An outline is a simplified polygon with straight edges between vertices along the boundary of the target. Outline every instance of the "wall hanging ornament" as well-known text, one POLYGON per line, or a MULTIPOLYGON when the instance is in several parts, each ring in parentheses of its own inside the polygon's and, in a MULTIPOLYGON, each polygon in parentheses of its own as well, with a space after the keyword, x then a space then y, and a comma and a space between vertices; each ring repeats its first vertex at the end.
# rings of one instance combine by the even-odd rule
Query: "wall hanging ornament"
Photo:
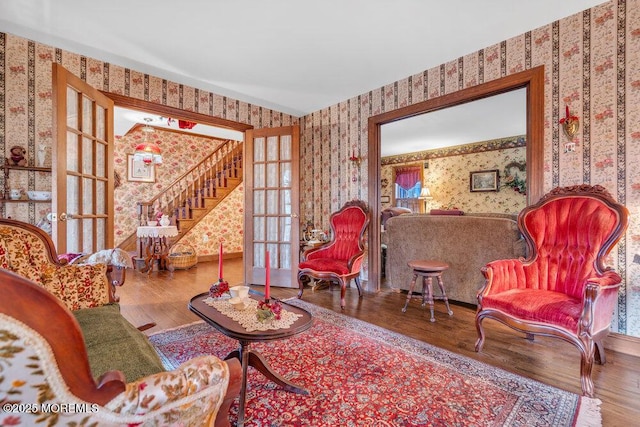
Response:
POLYGON ((559 122, 562 126, 565 133, 571 141, 577 133, 579 128, 579 119, 576 115, 571 115, 567 104, 565 110, 565 117, 561 118, 559 122))

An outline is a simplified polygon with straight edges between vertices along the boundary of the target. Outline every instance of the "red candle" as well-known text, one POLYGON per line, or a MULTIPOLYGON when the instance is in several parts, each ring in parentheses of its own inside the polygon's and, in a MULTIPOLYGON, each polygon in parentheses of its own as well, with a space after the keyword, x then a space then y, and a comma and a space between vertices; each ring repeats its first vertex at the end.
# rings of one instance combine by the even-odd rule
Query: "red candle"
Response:
POLYGON ((223 277, 223 244, 224 243, 220 242, 219 249, 219 271, 218 276, 219 274, 219 279, 222 279, 223 277))
POLYGON ((265 258, 266 269, 265 290, 265 299, 268 300, 270 299, 270 262, 269 251, 266 251, 265 258))
POLYGON ((567 104, 566 106, 566 118, 568 119, 570 116, 569 108, 567 104))

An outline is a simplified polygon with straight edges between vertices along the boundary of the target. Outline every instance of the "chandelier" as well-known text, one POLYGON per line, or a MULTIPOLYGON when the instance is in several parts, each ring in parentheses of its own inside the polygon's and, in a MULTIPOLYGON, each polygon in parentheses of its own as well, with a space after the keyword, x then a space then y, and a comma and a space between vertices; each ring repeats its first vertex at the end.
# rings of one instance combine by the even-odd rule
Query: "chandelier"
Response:
POLYGON ((148 124, 154 119, 148 118, 144 118, 146 125, 141 129, 145 134, 145 141, 139 144, 135 147, 134 160, 142 161, 146 165, 154 164, 158 165, 162 164, 162 157, 160 148, 154 143, 149 141, 149 134, 155 130, 148 124))

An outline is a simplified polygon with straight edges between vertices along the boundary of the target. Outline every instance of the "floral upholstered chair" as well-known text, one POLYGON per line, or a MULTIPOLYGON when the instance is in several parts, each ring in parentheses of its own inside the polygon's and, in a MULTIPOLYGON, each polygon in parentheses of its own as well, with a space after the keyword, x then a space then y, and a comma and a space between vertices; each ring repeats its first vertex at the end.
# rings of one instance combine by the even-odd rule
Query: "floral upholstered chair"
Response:
POLYGON ((120 371, 107 371, 96 381, 92 375, 82 334, 78 322, 60 300, 33 282, 6 270, 0 270, 0 384, 0 400, 3 410, 0 414, 0 425, 47 426, 112 426, 133 425, 156 426, 174 425, 197 426, 206 425, 229 426, 228 410, 240 387, 240 367, 237 361, 225 362, 214 356, 204 356, 191 359, 173 371, 161 372, 127 383, 120 371))
POLYGON ((554 189, 537 203, 524 209, 518 217, 518 225, 528 245, 529 258, 499 260, 487 264, 482 270, 487 282, 479 292, 476 325, 478 336, 476 351, 481 351, 485 338, 482 321, 488 318, 497 320, 525 334, 529 340, 536 335, 556 337, 575 345, 581 353, 580 375, 583 394, 593 398, 594 387, 591 375, 594 360, 604 364, 605 355, 602 341, 608 334, 617 300, 621 277, 609 267, 604 267, 605 258, 624 234, 628 223, 628 210, 614 200, 602 186, 581 185, 554 189))
POLYGON ((18 221, 6 219, 0 219, 0 268, 9 270, 34 282, 43 287, 57 297, 71 310, 100 306, 113 301, 115 297, 115 291, 109 283, 106 273, 108 267, 104 264, 80 265, 70 265, 59 261, 52 241, 48 234, 36 226, 18 221))
POLYGON ((303 260, 299 265, 298 277, 299 289, 298 298, 302 298, 304 287, 304 279, 314 279, 336 281, 341 285, 341 308, 345 309, 345 299, 346 285, 354 278, 360 298, 362 293, 359 277, 364 255, 363 238, 369 222, 369 214, 365 202, 354 200, 345 204, 339 211, 333 213, 330 218, 332 240, 322 246, 306 250, 303 255, 303 260))

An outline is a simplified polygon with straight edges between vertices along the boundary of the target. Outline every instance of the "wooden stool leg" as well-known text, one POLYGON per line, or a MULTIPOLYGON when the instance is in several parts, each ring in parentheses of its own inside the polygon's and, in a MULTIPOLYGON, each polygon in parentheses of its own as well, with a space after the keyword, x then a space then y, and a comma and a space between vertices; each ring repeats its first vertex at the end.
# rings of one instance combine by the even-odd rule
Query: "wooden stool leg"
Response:
POLYGON ((426 305, 428 297, 427 280, 427 276, 422 275, 422 301, 421 306, 423 307, 426 305))
POLYGON ((435 322, 434 311, 434 303, 433 292, 432 279, 431 275, 426 277, 427 287, 427 301, 429 305, 430 309, 430 316, 431 314, 430 320, 431 322, 435 322))
POLYGON ((406 301, 404 306, 402 310, 403 313, 406 312, 409 302, 410 302, 412 293, 415 287, 415 285, 418 275, 414 274, 412 281, 409 288, 406 301))
POLYGON ((450 316, 454 314, 453 313, 450 308, 448 300, 443 283, 442 276, 438 274, 437 279, 438 285, 442 294, 442 298, 445 303, 447 310, 447 311, 450 316))

